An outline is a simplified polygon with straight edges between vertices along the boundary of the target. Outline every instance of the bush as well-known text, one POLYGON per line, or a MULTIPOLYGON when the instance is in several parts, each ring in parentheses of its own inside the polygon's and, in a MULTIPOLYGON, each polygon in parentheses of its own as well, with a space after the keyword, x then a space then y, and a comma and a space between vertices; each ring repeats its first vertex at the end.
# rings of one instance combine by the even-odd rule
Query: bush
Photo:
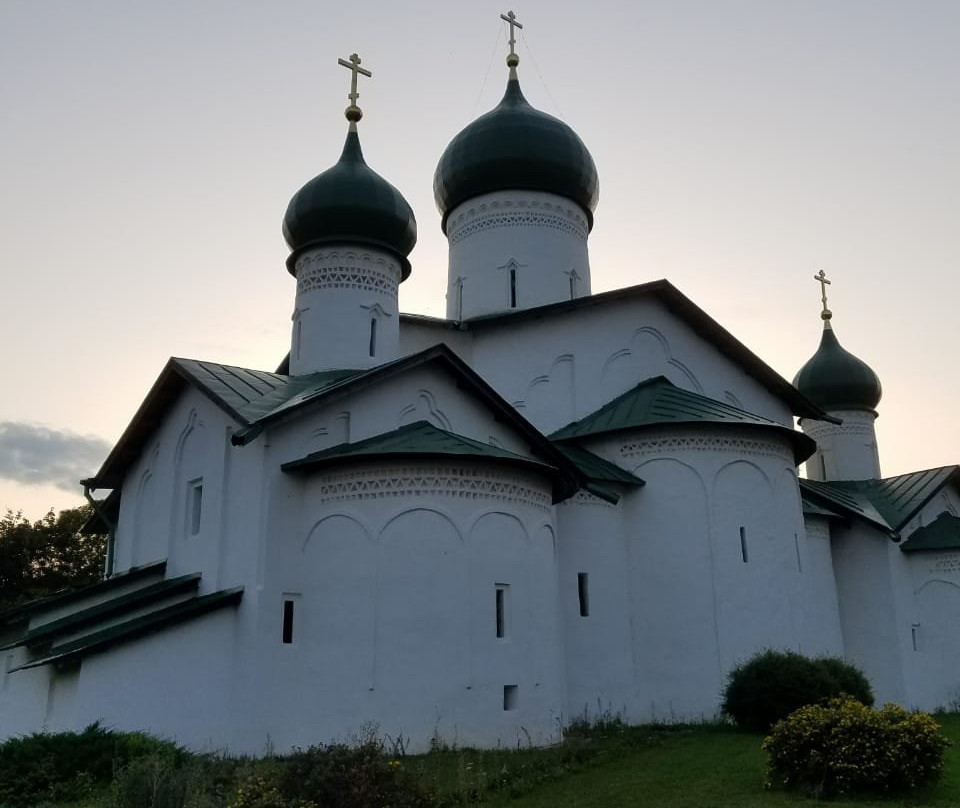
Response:
POLYGON ((382 740, 369 737, 350 746, 343 744, 316 745, 276 760, 274 766, 262 766, 242 783, 230 804, 230 808, 406 808, 436 808, 439 804, 436 795, 398 760, 387 754, 382 740))
POLYGON ((900 793, 934 782, 939 778, 943 767, 943 752, 950 742, 940 734, 938 724, 926 713, 911 713, 896 705, 888 704, 881 710, 874 710, 851 697, 831 698, 827 703, 803 707, 775 725, 761 746, 769 755, 768 768, 771 782, 819 798, 848 794, 900 793))
POLYGON ((142 733, 124 733, 105 729, 95 722, 81 732, 39 733, 12 738, 0 745, 0 806, 15 808, 33 806, 45 800, 66 801, 81 799, 89 794, 91 790, 110 781, 116 768, 140 756, 158 753, 180 756, 184 753, 172 743, 154 738, 142 733))
POLYGON ((784 718, 798 708, 846 694, 869 706, 873 705, 873 695, 868 681, 858 669, 842 660, 828 657, 812 659, 791 651, 765 650, 738 666, 730 673, 723 695, 721 710, 733 719, 738 726, 751 731, 766 732, 775 722, 784 718))

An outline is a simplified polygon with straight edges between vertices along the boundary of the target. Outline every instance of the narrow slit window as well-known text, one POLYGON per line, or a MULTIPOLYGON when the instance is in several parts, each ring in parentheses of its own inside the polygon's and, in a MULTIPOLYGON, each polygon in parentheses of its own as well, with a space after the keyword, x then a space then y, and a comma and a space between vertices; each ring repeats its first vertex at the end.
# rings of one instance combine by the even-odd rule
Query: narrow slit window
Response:
POLYGON ((299 318, 295 324, 294 335, 295 354, 296 358, 300 358, 301 352, 302 322, 299 318))
POLYGON ((746 534, 746 530, 744 526, 740 526, 739 530, 740 546, 742 561, 744 563, 748 563, 748 551, 746 534))
POLYGON ((796 556, 798 571, 802 573, 802 564, 800 550, 798 533, 794 533, 794 537, 796 556))
POLYGON ((194 535, 198 534, 200 530, 202 513, 203 487, 202 480, 193 480, 189 485, 188 502, 188 516, 189 534, 194 535))
POLYGON ((588 579, 588 573, 578 573, 578 589, 579 613, 581 617, 589 616, 589 602, 588 579))
POLYGON ((502 639, 507 636, 507 585, 498 584, 495 588, 495 625, 496 637, 502 639))
POLYGON ((510 308, 517 308, 517 276, 516 269, 511 268, 509 272, 510 282, 510 308))
POLYGON ((914 652, 919 651, 920 639, 919 633, 920 633, 920 623, 914 623, 911 627, 911 633, 912 645, 914 652))
POLYGON ((576 281, 575 277, 572 272, 569 277, 569 286, 570 300, 574 299, 576 295, 576 281))
POLYGON ((282 626, 282 644, 293 644, 294 611, 295 601, 292 599, 284 599, 283 603, 282 626))
POLYGON ((517 708, 518 696, 518 685, 505 685, 503 689, 503 707, 504 711, 514 710, 517 708))
POLYGON ((463 283, 461 279, 457 285, 457 302, 458 320, 463 320, 463 283))
POLYGON ((377 332, 377 318, 372 318, 370 322, 369 356, 374 357, 376 354, 377 332))

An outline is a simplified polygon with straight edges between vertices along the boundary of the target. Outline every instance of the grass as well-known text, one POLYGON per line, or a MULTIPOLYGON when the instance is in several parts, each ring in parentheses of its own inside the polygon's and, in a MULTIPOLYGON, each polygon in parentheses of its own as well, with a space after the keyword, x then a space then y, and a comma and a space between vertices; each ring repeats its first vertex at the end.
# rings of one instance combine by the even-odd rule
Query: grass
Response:
MULTIPOLYGON (((614 721, 570 737, 564 745, 543 749, 496 750, 442 749, 426 755, 400 757, 400 765, 435 785, 449 808, 642 808, 812 808, 826 804, 765 787, 765 757, 760 748, 761 735, 742 732, 725 725, 625 727, 614 721)), ((954 745, 947 750, 945 771, 939 784, 905 798, 862 800, 836 800, 826 803, 830 808, 950 808, 960 805, 960 714, 936 716, 954 745)), ((108 808, 110 803, 107 790, 87 801, 49 806, 43 808, 108 808)))

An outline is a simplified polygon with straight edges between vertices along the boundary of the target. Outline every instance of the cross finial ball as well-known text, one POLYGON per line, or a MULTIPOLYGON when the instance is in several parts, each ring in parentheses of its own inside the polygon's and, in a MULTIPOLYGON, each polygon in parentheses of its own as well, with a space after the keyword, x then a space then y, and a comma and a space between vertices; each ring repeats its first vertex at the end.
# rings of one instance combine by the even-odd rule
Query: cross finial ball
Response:
POLYGON ((372 72, 366 69, 360 67, 361 59, 358 54, 352 53, 348 60, 338 59, 338 64, 351 70, 352 74, 351 79, 351 89, 348 97, 350 101, 350 105, 345 111, 345 116, 350 123, 354 124, 362 118, 362 111, 357 104, 359 96, 357 89, 357 80, 358 74, 368 77, 372 77, 372 72))
POLYGON ((826 286, 831 284, 831 281, 826 278, 826 274, 824 270, 821 270, 812 277, 821 284, 822 304, 823 308, 821 314, 821 318, 826 321, 829 321, 832 317, 832 313, 827 306, 826 286))
POLYGON ((519 57, 515 50, 516 41, 515 36, 515 28, 523 29, 523 25, 517 21, 515 13, 512 10, 500 15, 501 19, 508 23, 510 30, 509 40, 510 52, 507 57, 506 62, 508 67, 515 68, 519 63, 519 57))

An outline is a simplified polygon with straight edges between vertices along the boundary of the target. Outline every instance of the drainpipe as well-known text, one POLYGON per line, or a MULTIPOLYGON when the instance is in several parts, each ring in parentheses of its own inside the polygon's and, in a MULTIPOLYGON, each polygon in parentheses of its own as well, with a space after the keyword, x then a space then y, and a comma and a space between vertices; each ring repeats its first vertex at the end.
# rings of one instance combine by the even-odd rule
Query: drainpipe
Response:
POLYGON ((101 508, 99 502, 92 497, 92 491, 97 489, 93 486, 94 478, 82 480, 80 482, 84 489, 84 496, 97 515, 108 528, 106 551, 104 569, 104 579, 112 577, 113 570, 115 547, 116 525, 113 521, 108 518, 101 508))

